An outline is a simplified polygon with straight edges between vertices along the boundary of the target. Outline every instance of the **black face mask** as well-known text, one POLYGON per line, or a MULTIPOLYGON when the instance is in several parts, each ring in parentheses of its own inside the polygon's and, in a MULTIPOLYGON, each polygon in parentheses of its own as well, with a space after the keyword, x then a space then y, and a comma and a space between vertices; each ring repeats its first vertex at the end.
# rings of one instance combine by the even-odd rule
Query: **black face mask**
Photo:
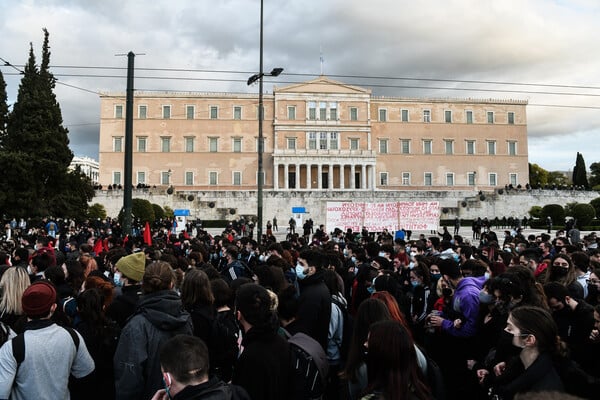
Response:
POLYGON ((513 342, 514 336, 510 333, 503 330, 499 338, 497 346, 503 353, 510 355, 517 355, 523 350, 519 347, 514 345, 513 342))
POLYGON ((588 297, 594 299, 598 296, 599 292, 597 286, 594 284, 589 284, 588 287, 588 297))
POLYGON ((452 296, 452 289, 448 288, 442 288, 442 296, 447 298, 452 296))
POLYGON ((568 273, 569 272, 568 268, 564 268, 559 266, 552 266, 551 269, 553 276, 560 278, 565 277, 568 273))

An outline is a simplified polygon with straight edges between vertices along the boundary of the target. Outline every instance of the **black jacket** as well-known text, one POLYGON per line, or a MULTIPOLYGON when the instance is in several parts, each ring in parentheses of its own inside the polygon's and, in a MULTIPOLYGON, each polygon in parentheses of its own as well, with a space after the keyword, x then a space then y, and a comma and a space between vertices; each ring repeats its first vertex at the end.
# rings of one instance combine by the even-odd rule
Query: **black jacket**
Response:
POLYGON ((121 288, 121 295, 117 296, 109 306, 106 311, 106 316, 115 321, 122 328, 124 327, 129 317, 133 315, 137 307, 141 293, 141 285, 133 285, 129 286, 125 286, 121 288))
POLYGON ((252 399, 269 400, 277 400, 289 398, 288 393, 290 389, 290 353, 289 345, 286 340, 277 334, 274 327, 264 328, 253 327, 245 333, 242 342, 243 350, 234 368, 232 383, 244 387, 252 399))
POLYGON ((188 386, 174 396, 172 400, 250 400, 250 398, 246 391, 241 387, 234 385, 229 385, 214 377, 207 382, 193 386, 188 386))
POLYGON ((300 294, 297 320, 298 324, 298 331, 302 332, 310 336, 320 343, 324 350, 327 351, 327 344, 329 324, 331 316, 331 296, 328 289, 323 280, 323 271, 317 271, 316 273, 299 281, 300 287, 300 294))
POLYGON ((162 379, 159 358, 160 345, 170 338, 178 334, 185 334, 192 335, 193 329, 190 315, 184 311, 180 298, 174 291, 164 290, 142 296, 135 314, 128 321, 121 333, 114 359, 116 398, 130 400, 141 399, 146 400, 152 397, 156 391, 162 387, 162 379))

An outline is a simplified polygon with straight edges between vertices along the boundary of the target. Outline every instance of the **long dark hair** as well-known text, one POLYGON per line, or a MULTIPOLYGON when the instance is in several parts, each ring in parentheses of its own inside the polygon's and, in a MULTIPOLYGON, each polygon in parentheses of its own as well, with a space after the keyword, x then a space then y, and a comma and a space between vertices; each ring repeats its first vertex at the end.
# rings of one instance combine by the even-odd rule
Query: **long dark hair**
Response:
POLYGON ((372 324, 369 332, 367 362, 368 385, 365 393, 376 391, 382 391, 386 400, 403 400, 408 399, 410 394, 419 399, 427 399, 431 398, 430 390, 424 382, 424 378, 417 362, 415 345, 407 329, 399 322, 392 320, 384 320, 372 324))

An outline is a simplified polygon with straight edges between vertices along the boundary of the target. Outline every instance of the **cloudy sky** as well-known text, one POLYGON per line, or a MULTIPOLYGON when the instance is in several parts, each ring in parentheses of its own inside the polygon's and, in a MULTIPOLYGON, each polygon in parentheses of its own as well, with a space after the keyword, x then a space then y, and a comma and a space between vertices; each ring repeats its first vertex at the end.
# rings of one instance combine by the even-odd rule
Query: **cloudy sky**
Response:
MULTIPOLYGON (((401 0, 264 0, 264 70, 277 66, 285 68, 285 73, 276 80, 277 85, 311 79, 321 72, 320 55, 322 51, 324 74, 338 80, 370 88, 375 95, 446 98, 484 98, 528 100, 529 159, 549 170, 572 170, 578 151, 582 153, 588 167, 593 162, 600 162, 600 13, 600 3, 596 0, 430 0, 426 2, 401 0)), ((246 78, 258 69, 260 0, 19 0, 0 0, 0 58, 19 67, 26 62, 31 41, 39 61, 44 27, 50 32, 52 70, 59 81, 72 86, 57 85, 56 91, 70 135, 72 149, 76 155, 98 157, 99 104, 98 91, 124 91, 127 58, 115 55, 132 51, 145 54, 136 57, 136 90, 224 91, 247 92, 246 78)), ((0 67, 6 81, 9 104, 16 98, 19 82, 18 72, 5 65, 0 67)), ((265 91, 271 91, 275 82, 266 80, 265 91)))

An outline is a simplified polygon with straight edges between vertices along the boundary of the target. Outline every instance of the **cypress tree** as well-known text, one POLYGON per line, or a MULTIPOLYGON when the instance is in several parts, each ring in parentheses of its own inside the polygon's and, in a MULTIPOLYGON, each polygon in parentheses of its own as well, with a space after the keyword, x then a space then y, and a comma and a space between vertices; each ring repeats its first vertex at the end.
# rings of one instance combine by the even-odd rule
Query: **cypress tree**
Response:
POLYGON ((62 113, 54 92, 56 80, 49 69, 50 64, 49 37, 48 31, 44 29, 44 40, 42 52, 42 63, 38 71, 31 43, 29 57, 19 88, 17 100, 9 117, 5 145, 0 160, 0 169, 12 168, 10 175, 0 186, 4 195, 0 193, 0 205, 7 215, 29 217, 57 216, 72 217, 82 217, 93 194, 90 182, 78 171, 67 170, 74 155, 69 148, 68 130, 63 126, 62 113))
POLYGON ((587 172, 584 159, 581 153, 577 152, 576 162, 575 166, 573 170, 573 184, 576 186, 582 186, 588 188, 589 186, 587 178, 587 172))
POLYGON ((8 115, 9 115, 7 99, 6 84, 2 73, 0 70, 0 148, 2 148, 4 140, 6 133, 6 129, 8 121, 8 115))

